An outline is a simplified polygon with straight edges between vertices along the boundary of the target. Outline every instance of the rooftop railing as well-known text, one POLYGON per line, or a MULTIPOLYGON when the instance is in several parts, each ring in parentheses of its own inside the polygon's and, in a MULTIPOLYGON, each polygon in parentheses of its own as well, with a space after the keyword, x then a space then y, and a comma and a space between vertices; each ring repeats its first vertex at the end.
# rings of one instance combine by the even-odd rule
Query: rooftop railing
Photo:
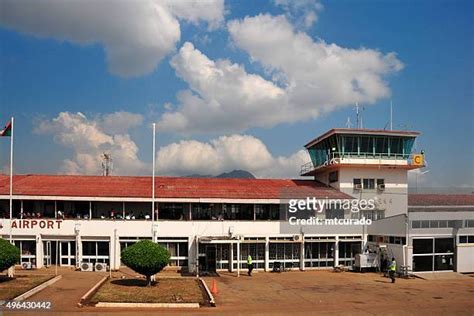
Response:
POLYGON ((413 156, 417 154, 413 154, 377 153, 368 153, 346 152, 332 152, 327 158, 327 159, 318 165, 314 165, 312 161, 310 161, 302 165, 300 171, 300 175, 306 174, 316 169, 330 165, 337 164, 341 163, 343 159, 348 159, 353 158, 360 159, 383 160, 405 160, 410 165, 416 165, 413 161, 413 156))

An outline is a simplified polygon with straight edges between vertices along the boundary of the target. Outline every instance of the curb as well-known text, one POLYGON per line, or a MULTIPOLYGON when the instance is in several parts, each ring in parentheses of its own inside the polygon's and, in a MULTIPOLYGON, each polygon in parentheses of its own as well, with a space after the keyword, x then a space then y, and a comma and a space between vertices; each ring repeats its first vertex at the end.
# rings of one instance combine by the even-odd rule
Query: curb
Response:
POLYGON ((99 302, 94 306, 97 307, 108 307, 129 308, 200 308, 199 303, 132 303, 112 302, 99 302))
POLYGON ((105 276, 97 283, 86 293, 82 296, 80 300, 77 304, 78 307, 83 307, 88 298, 94 294, 97 290, 109 277, 110 276, 105 276))
POLYGON ((215 300, 207 285, 203 279, 201 278, 199 278, 199 279, 203 285, 210 300, 210 302, 211 306, 215 307, 216 305, 215 300))
POLYGON ((42 290, 48 286, 56 282, 62 278, 62 275, 59 275, 45 282, 14 298, 13 301, 22 301, 28 298, 42 290))

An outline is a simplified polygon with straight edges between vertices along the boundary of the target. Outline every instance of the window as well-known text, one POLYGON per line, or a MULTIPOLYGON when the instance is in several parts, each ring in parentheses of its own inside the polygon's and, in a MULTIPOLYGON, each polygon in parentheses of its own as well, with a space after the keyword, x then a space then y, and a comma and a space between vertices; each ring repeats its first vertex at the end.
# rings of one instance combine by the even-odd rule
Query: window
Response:
POLYGON ((453 253, 454 249, 454 238, 427 238, 425 239, 413 239, 413 265, 414 271, 428 271, 449 270, 453 270, 454 257, 453 253))
POLYGON ((360 139, 360 152, 364 154, 368 154, 373 155, 373 151, 374 139, 373 137, 365 136, 361 136, 360 139))
MULTIPOLYGON (((298 267, 300 259, 300 251, 301 243, 283 243, 271 242, 269 246, 269 265, 272 269, 274 262, 279 262, 286 267, 298 267)), ((234 253, 235 256, 235 250, 234 253)))
POLYGON ((188 219, 189 215, 187 214, 190 212, 186 212, 183 203, 159 203, 158 210, 159 208, 159 219, 176 220, 183 220, 188 219))
POLYGON ((391 138, 390 141, 390 153, 392 154, 396 154, 401 155, 403 152, 403 141, 402 139, 397 137, 398 138, 391 138))
POLYGON ((101 241, 83 241, 82 244, 83 261, 95 263, 98 262, 109 263, 109 242, 101 241))
POLYGON ((376 154, 386 155, 388 152, 388 139, 384 137, 377 137, 376 136, 375 141, 376 154))
POLYGON ((367 190, 371 190, 375 189, 375 179, 363 179, 363 188, 367 190))
POLYGON ((342 209, 326 209, 325 213, 326 215, 326 219, 344 219, 344 210, 342 209))
POLYGON ((433 269, 433 257, 431 256, 414 256, 413 259, 413 270, 416 271, 432 271, 433 269))
POLYGON ((337 182, 338 180, 338 171, 334 171, 329 173, 328 178, 329 183, 337 182))
POLYGON ((437 255, 435 256, 434 257, 434 264, 435 262, 434 269, 435 271, 448 270, 453 270, 454 262, 454 256, 452 255, 437 255))
POLYGON ((17 240, 15 241, 14 242, 15 246, 19 248, 20 250, 20 259, 21 263, 26 262, 32 262, 32 264, 36 264, 36 241, 32 240, 17 240))
POLYGON ((412 227, 413 229, 426 228, 439 228, 456 227, 456 225, 461 225, 463 221, 455 220, 415 220, 410 223, 412 223, 412 227))
POLYGON ((345 152, 350 154, 351 153, 353 154, 358 152, 358 142, 356 137, 352 136, 345 136, 344 139, 344 150, 345 152))
POLYGON ((454 243, 453 238, 436 238, 435 241, 435 252, 438 253, 452 253, 454 249, 454 243))
POLYGON ((433 253, 433 239, 429 238, 431 239, 413 239, 413 253, 416 254, 433 253))
POLYGON ((158 244, 167 249, 170 254, 170 259, 169 266, 187 266, 188 262, 188 243, 185 238, 179 239, 170 238, 168 239, 158 239, 158 244))
POLYGON ((258 204, 256 205, 255 206, 255 214, 256 220, 278 220, 279 218, 280 212, 279 205, 273 204, 258 204))
POLYGON ((359 178, 354 178, 353 181, 353 187, 354 189, 358 189, 361 188, 361 179, 359 178))
POLYGON ((338 256, 339 260, 339 264, 341 264, 347 266, 351 266, 355 264, 355 258, 356 254, 359 254, 361 250, 361 242, 339 242, 338 248, 339 248, 338 256))
POLYGON ((471 236, 460 236, 460 243, 474 243, 474 235, 469 235, 471 236))
POLYGON ((216 255, 216 269, 228 269, 229 267, 229 257, 230 253, 229 248, 232 245, 226 244, 217 244, 216 247, 217 248, 216 255))
POLYGON ((383 210, 361 210, 357 213, 351 213, 356 215, 352 218, 360 218, 364 217, 364 218, 373 220, 377 220, 385 218, 385 211, 383 210))
POLYGON ((305 257, 304 261, 305 263, 305 267, 324 267, 333 266, 334 262, 334 254, 333 254, 335 246, 334 242, 308 242, 308 240, 305 244, 305 257))
POLYGON ((377 179, 376 181, 377 187, 377 189, 380 189, 378 190, 382 189, 382 191, 385 187, 385 184, 384 179, 377 179))
POLYGON ((465 227, 474 227, 474 219, 472 220, 466 220, 466 224, 465 227))
POLYGON ((439 228, 446 228, 447 226, 447 221, 445 220, 440 220, 439 222, 438 220, 439 226, 439 228))

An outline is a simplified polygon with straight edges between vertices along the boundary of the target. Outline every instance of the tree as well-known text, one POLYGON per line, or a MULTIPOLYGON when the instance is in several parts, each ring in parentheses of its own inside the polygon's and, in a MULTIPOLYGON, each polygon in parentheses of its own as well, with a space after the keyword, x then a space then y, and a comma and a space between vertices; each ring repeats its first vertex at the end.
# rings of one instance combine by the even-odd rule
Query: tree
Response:
POLYGON ((136 272, 145 276, 147 281, 147 286, 151 286, 151 276, 159 272, 168 264, 170 257, 169 252, 162 246, 149 240, 142 240, 124 249, 121 253, 121 262, 136 272))
POLYGON ((0 238, 0 272, 9 268, 20 261, 20 249, 6 240, 0 238))

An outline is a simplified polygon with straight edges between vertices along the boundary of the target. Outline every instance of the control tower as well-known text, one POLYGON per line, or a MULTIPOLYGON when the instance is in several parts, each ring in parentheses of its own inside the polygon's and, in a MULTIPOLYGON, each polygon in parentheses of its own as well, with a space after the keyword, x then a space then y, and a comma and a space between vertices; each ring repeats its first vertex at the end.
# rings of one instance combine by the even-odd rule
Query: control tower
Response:
POLYGON ((363 216, 374 220, 407 212, 408 176, 408 171, 424 167, 424 153, 413 153, 413 147, 416 137, 421 133, 412 131, 338 128, 332 129, 304 145, 310 154, 311 161, 303 165, 300 172, 300 176, 313 176, 318 181, 360 199, 375 199, 376 210, 354 215, 355 216, 363 216))

